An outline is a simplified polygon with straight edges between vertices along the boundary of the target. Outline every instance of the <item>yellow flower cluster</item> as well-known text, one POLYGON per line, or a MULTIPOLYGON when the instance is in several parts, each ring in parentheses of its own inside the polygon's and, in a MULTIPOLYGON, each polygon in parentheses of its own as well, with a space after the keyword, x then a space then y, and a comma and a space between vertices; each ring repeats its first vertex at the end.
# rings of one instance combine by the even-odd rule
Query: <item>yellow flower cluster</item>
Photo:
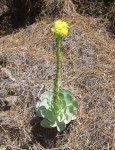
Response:
POLYGON ((68 32, 68 24, 67 23, 60 20, 56 20, 58 21, 55 21, 54 26, 55 27, 51 28, 51 31, 54 37, 57 38, 59 37, 60 38, 67 36, 68 32))

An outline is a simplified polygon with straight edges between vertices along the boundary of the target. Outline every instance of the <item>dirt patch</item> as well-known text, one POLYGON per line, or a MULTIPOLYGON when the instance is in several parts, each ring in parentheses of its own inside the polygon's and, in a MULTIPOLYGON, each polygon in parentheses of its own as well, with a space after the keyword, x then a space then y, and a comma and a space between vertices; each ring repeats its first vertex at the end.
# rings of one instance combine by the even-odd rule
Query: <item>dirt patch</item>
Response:
POLYGON ((35 110, 35 106, 42 93, 53 87, 53 83, 55 76, 55 66, 56 62, 55 55, 55 42, 51 37, 50 28, 52 25, 51 19, 44 20, 28 27, 15 34, 6 36, 0 39, 1 50, 0 51, 0 106, 0 127, 1 137, 0 141, 1 148, 14 150, 21 149, 33 150, 40 149, 38 150, 46 149, 71 150, 101 150, 106 149, 113 150, 115 147, 114 143, 115 127, 115 119, 113 114, 115 113, 114 103, 115 97, 115 41, 109 37, 103 25, 99 23, 96 19, 89 17, 83 17, 78 15, 74 18, 63 18, 63 20, 67 21, 70 27, 68 36, 62 40, 61 61, 61 75, 60 86, 63 88, 68 88, 72 91, 73 95, 78 101, 79 107, 77 113, 77 120, 70 123, 64 132, 59 133, 54 129, 45 129, 40 126, 40 118, 37 117, 35 110))

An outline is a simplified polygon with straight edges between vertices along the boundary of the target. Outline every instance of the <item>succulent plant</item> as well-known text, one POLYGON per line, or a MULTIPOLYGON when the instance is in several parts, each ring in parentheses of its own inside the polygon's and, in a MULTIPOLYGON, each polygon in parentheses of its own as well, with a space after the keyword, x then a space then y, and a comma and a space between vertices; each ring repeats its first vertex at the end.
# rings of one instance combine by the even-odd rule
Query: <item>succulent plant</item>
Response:
POLYGON ((72 95, 70 91, 66 89, 61 89, 59 88, 60 70, 60 60, 61 56, 60 52, 61 46, 61 41, 63 37, 67 36, 68 32, 68 25, 67 23, 60 20, 57 20, 54 24, 53 28, 51 28, 51 31, 53 36, 56 41, 57 53, 56 52, 57 57, 56 74, 55 80, 54 83, 54 89, 52 90, 50 90, 42 94, 42 95, 36 106, 36 110, 37 114, 39 117, 43 117, 43 119, 41 122, 41 126, 45 127, 49 127, 49 128, 53 127, 57 127, 58 132, 59 131, 63 131, 68 123, 72 120, 76 119, 76 115, 75 111, 77 108, 77 101, 74 101, 72 97, 72 95))
POLYGON ((41 101, 38 101, 36 106, 36 110, 37 114, 39 117, 43 117, 43 120, 41 122, 41 126, 51 128, 56 126, 58 131, 63 131, 68 123, 72 120, 76 119, 76 114, 75 109, 76 111, 78 104, 76 103, 78 102, 73 100, 72 95, 70 91, 65 89, 59 89, 59 109, 57 112, 53 106, 53 94, 54 94, 53 90, 46 91, 46 92, 42 94, 41 99, 41 101))

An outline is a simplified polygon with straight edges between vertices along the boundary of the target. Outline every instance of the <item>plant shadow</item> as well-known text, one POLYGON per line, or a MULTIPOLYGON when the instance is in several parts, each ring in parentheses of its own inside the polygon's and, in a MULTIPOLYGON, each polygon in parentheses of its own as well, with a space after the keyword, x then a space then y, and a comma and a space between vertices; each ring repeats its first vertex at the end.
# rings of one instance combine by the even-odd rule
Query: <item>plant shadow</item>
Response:
POLYGON ((32 136, 32 141, 36 142, 34 143, 38 142, 45 148, 50 148, 55 147, 56 142, 59 136, 62 140, 64 138, 62 137, 66 134, 64 133, 68 134, 70 131, 70 126, 72 122, 72 121, 67 125, 65 131, 59 132, 58 132, 56 128, 45 128, 40 125, 40 121, 41 122, 43 118, 41 118, 37 116, 35 117, 30 121, 30 125, 32 126, 31 132, 32 136))
POLYGON ((40 123, 42 119, 43 118, 37 117, 33 118, 30 122, 31 127, 32 125, 31 133, 33 137, 32 137, 33 139, 32 140, 36 142, 38 142, 45 148, 51 148, 53 143, 54 143, 54 142, 56 138, 56 134, 57 136, 58 132, 56 128, 50 128, 52 129, 48 128, 45 128, 40 125, 40 123))

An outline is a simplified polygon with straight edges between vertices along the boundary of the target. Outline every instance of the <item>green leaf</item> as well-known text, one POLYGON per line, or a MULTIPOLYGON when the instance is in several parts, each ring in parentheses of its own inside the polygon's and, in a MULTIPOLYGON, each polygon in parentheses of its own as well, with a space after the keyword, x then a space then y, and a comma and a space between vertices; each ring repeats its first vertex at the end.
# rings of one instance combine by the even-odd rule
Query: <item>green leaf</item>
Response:
POLYGON ((59 99, 62 100, 64 99, 64 97, 63 93, 60 92, 59 95, 59 99))
POLYGON ((73 118, 67 115, 66 116, 66 117, 64 121, 64 123, 68 124, 72 119, 73 118))
POLYGON ((43 106, 47 108, 48 106, 49 108, 47 101, 47 99, 43 99, 40 103, 40 106, 43 106))
POLYGON ((63 118, 63 114, 59 114, 57 117, 58 121, 61 122, 63 118))
POLYGON ((39 108, 35 110, 37 111, 36 112, 39 117, 42 117, 41 113, 39 108))
POLYGON ((71 95, 67 94, 65 97, 66 104, 69 105, 72 103, 72 99, 73 100, 71 95))
POLYGON ((66 116, 64 112, 62 119, 63 122, 66 118, 66 116))
POLYGON ((72 120, 75 120, 77 117, 75 113, 74 113, 72 117, 72 120))
POLYGON ((63 93, 65 97, 67 94, 71 95, 71 92, 69 90, 65 89, 60 89, 59 92, 63 93))
POLYGON ((50 127, 56 127, 57 125, 57 124, 56 120, 51 120, 50 123, 50 127))
POLYGON ((62 131, 66 128, 66 126, 64 122, 61 122, 57 124, 57 129, 59 132, 62 131))
POLYGON ((61 101, 61 108, 64 109, 66 108, 66 103, 63 99, 63 101, 61 101))
POLYGON ((73 101, 73 105, 75 111, 76 109, 77 111, 78 103, 77 101, 73 101))
POLYGON ((47 109, 43 106, 41 106, 41 108, 40 106, 38 110, 40 111, 42 117, 44 117, 44 113, 41 112, 43 112, 47 109))
POLYGON ((73 116, 74 111, 73 106, 68 106, 66 110, 66 114, 69 116, 73 116))
POLYGON ((48 120, 52 120, 53 118, 52 112, 48 110, 44 107, 41 108, 41 113, 43 117, 47 118, 48 120))
POLYGON ((41 100, 37 102, 36 107, 37 108, 43 106, 45 106, 46 109, 50 109, 48 108, 51 107, 51 103, 53 98, 53 92, 54 91, 50 90, 46 92, 42 94, 42 95, 40 99, 41 100))
POLYGON ((68 90, 63 89, 59 89, 59 110, 56 112, 52 102, 53 100, 53 90, 50 90, 42 94, 41 99, 41 101, 37 102, 36 107, 36 109, 37 115, 44 118, 41 122, 41 125, 44 127, 57 127, 58 132, 59 131, 63 131, 65 129, 66 125, 67 124, 72 120, 76 119, 76 115, 74 111, 77 109, 78 105, 77 101, 73 101, 73 99, 70 91, 68 90))
POLYGON ((41 126, 46 127, 50 127, 50 121, 47 119, 45 118, 40 122, 41 126))
POLYGON ((42 100, 47 99, 48 102, 51 102, 53 99, 53 91, 51 90, 48 91, 42 94, 41 98, 42 100))
POLYGON ((38 109, 40 105, 40 101, 38 101, 36 105, 36 109, 38 109))

